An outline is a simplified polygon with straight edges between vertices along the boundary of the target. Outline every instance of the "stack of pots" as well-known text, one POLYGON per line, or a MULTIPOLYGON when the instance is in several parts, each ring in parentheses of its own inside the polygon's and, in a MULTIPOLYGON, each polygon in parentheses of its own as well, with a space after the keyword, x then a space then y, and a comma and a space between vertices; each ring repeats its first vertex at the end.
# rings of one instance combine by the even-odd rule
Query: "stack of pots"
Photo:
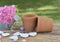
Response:
POLYGON ((39 32, 51 32, 53 27, 53 19, 51 18, 46 17, 42 16, 38 16, 34 14, 25 14, 27 15, 23 15, 22 18, 23 23, 24 27, 24 31, 26 32, 30 32, 34 31, 39 32))

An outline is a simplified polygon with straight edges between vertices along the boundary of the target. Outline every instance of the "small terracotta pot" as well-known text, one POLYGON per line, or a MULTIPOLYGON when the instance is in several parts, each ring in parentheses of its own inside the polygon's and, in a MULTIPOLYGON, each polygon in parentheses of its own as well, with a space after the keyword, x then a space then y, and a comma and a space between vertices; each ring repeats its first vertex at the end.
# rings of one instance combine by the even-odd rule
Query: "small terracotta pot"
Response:
POLYGON ((41 16, 38 16, 37 19, 37 26, 35 30, 37 31, 35 32, 51 32, 52 30, 53 24, 53 20, 50 18, 45 17, 41 16))
POLYGON ((29 32, 33 31, 33 30, 35 27, 36 19, 36 15, 32 14, 25 14, 27 15, 23 15, 22 18, 23 23, 25 31, 25 32, 29 32))

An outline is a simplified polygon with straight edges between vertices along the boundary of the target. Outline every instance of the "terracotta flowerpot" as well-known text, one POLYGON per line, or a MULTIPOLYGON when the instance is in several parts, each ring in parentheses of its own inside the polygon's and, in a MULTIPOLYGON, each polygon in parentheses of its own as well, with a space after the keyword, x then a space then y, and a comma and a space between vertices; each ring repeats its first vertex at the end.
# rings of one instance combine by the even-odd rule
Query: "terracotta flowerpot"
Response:
POLYGON ((34 27, 35 28, 36 19, 36 15, 32 14, 25 14, 27 15, 23 15, 22 18, 23 23, 24 27, 24 31, 26 32, 30 32, 33 31, 34 27))
POLYGON ((50 18, 45 17, 41 16, 38 16, 37 19, 37 26, 35 30, 37 31, 35 32, 51 32, 53 27, 53 20, 50 18))

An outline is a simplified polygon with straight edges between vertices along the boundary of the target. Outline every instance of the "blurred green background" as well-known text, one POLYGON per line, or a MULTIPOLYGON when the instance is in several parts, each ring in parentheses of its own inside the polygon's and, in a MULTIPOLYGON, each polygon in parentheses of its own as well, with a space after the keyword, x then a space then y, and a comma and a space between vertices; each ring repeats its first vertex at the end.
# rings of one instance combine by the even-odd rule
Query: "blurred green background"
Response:
POLYGON ((46 16, 54 19, 55 22, 59 22, 60 20, 60 0, 0 0, 0 6, 9 5, 16 5, 16 14, 18 14, 20 16, 24 14, 29 14, 27 13, 32 14, 30 13, 36 14, 40 16, 46 16))

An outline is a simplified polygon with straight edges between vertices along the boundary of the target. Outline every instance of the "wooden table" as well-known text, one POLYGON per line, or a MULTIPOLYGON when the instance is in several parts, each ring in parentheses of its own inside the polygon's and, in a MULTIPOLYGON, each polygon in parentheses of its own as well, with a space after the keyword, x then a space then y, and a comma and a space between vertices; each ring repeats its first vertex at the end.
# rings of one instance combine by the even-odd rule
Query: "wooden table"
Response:
MULTIPOLYGON (((60 42, 60 25, 56 25, 53 27, 53 31, 49 33, 37 33, 39 34, 34 37, 32 37, 24 38, 28 41, 26 42, 60 42)), ((10 40, 9 37, 10 36, 6 37, 3 37, 2 42, 13 42, 13 40, 10 40)), ((22 39, 24 39, 19 36, 19 38, 18 42, 21 42, 22 39)), ((11 33, 12 36, 12 34, 10 30, 6 31, 11 33)))

